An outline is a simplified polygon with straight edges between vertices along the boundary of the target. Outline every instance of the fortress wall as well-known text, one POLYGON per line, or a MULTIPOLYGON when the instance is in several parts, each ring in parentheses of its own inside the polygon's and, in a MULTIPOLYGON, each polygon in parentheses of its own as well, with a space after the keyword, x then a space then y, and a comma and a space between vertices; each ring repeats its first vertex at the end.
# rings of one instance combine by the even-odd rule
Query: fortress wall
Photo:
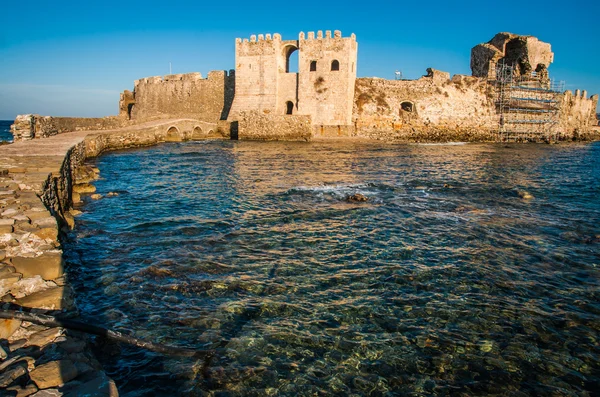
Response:
POLYGON ((493 87, 488 85, 484 79, 473 77, 457 75, 450 80, 448 73, 428 69, 429 74, 417 80, 408 81, 400 80, 388 80, 373 78, 360 78, 356 80, 353 117, 355 125, 355 135, 383 139, 397 139, 411 141, 436 140, 464 140, 468 141, 481 140, 493 140, 498 127, 498 119, 494 102, 495 94, 493 87))
POLYGON ((43 116, 30 114, 28 115, 18 115, 14 123, 11 128, 15 141, 32 139, 37 138, 44 138, 66 132, 77 131, 106 130, 114 129, 122 127, 128 124, 128 121, 124 118, 116 116, 112 116, 101 118, 84 118, 43 116))
POLYGON ((598 95, 594 95, 588 98, 586 91, 575 90, 575 93, 567 91, 563 94, 560 115, 559 129, 562 139, 592 139, 588 137, 592 132, 592 127, 598 124, 596 113, 596 109, 598 102, 598 95))
POLYGON ((281 115, 285 115, 287 110, 287 102, 290 101, 294 104, 293 113, 291 114, 298 114, 298 102, 297 98, 298 86, 298 73, 282 73, 280 75, 278 87, 278 98, 276 111, 273 113, 281 115))
POLYGON ((134 103, 130 111, 130 119, 137 123, 160 119, 177 118, 190 118, 215 123, 222 118, 229 109, 233 97, 234 73, 228 74, 224 71, 210 71, 207 79, 203 79, 199 73, 180 74, 145 78, 136 81, 134 91, 134 103))
POLYGON ((254 110, 240 112, 238 116, 238 138, 246 140, 294 140, 309 141, 312 137, 311 117, 307 115, 292 115, 270 114, 254 110))

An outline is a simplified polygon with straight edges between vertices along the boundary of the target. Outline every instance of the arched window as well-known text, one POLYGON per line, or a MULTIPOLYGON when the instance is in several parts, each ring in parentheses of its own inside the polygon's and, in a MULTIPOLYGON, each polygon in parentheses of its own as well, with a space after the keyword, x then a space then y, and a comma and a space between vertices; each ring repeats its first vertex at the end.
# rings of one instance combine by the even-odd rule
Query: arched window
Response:
POLYGON ((317 70, 317 61, 311 61, 310 66, 310 71, 313 72, 317 70))
POLYGON ((287 101, 286 104, 286 113, 287 115, 291 115, 293 114, 293 110, 294 106, 293 102, 289 101, 287 101))
POLYGON ((297 47, 289 45, 284 48, 284 53, 286 61, 286 70, 285 68, 286 73, 298 73, 298 56, 297 47))
POLYGON ((402 111, 409 112, 414 112, 414 105, 412 102, 408 101, 402 101, 400 105, 402 111))
POLYGON ((339 61, 337 60, 333 60, 331 64, 331 71, 339 71, 340 69, 339 61))

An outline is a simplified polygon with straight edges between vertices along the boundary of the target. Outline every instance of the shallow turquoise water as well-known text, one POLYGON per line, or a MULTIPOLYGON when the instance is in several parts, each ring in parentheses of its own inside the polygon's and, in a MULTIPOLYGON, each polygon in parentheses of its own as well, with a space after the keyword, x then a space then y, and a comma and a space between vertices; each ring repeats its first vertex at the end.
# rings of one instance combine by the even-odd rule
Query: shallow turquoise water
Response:
POLYGON ((66 247, 82 317, 153 341, 197 348, 222 348, 210 362, 166 357, 140 350, 100 344, 97 353, 125 395, 389 395, 591 395, 600 388, 600 280, 600 145, 397 145, 366 143, 272 143, 203 141, 106 154, 95 161, 103 178, 95 183, 99 193, 118 192, 118 196, 87 202, 66 247), (368 203, 347 203, 345 197, 358 192, 370 198, 368 203), (534 198, 521 198, 528 191, 534 198))

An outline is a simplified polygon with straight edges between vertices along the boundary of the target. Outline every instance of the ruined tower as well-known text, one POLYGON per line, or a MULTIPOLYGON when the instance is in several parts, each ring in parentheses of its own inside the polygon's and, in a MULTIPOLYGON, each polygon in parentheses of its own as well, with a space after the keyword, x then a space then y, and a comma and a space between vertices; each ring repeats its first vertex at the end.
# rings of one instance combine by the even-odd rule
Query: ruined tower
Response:
POLYGON ((492 80, 496 80, 496 70, 499 65, 503 63, 514 67, 515 78, 525 77, 530 78, 534 77, 543 82, 547 81, 548 77, 547 69, 554 59, 550 44, 543 42, 532 36, 524 36, 503 32, 495 35, 489 42, 480 44, 472 48, 471 55, 471 68, 473 76, 487 78, 492 80))
POLYGON ((342 37, 341 32, 319 31, 315 37, 315 32, 300 33, 298 40, 282 40, 280 34, 251 36, 249 40, 236 39, 236 72, 235 97, 229 116, 229 120, 235 120, 240 111, 258 111, 265 114, 283 115, 287 114, 310 115, 313 126, 321 128, 331 126, 348 126, 352 124, 352 109, 356 76, 357 44, 354 34, 347 38, 342 37), (290 72, 290 56, 298 50, 298 72, 290 72))

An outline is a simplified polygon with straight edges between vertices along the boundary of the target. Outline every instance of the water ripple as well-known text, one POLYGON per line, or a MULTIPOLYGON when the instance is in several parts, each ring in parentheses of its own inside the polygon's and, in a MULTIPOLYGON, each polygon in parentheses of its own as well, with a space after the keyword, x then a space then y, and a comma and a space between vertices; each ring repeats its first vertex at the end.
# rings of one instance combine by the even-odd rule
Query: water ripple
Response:
POLYGON ((194 142, 107 154, 95 161, 104 178, 96 182, 98 193, 124 192, 117 196, 87 202, 64 248, 77 289, 83 317, 153 341, 203 349, 211 347, 221 350, 207 363, 167 357, 97 341, 97 353, 125 395, 374 395, 591 395, 600 388, 600 227, 600 145, 525 145, 508 148, 498 145, 393 145, 358 143, 310 143, 194 142), (359 192, 371 199, 365 203, 347 203, 345 197, 359 192))

